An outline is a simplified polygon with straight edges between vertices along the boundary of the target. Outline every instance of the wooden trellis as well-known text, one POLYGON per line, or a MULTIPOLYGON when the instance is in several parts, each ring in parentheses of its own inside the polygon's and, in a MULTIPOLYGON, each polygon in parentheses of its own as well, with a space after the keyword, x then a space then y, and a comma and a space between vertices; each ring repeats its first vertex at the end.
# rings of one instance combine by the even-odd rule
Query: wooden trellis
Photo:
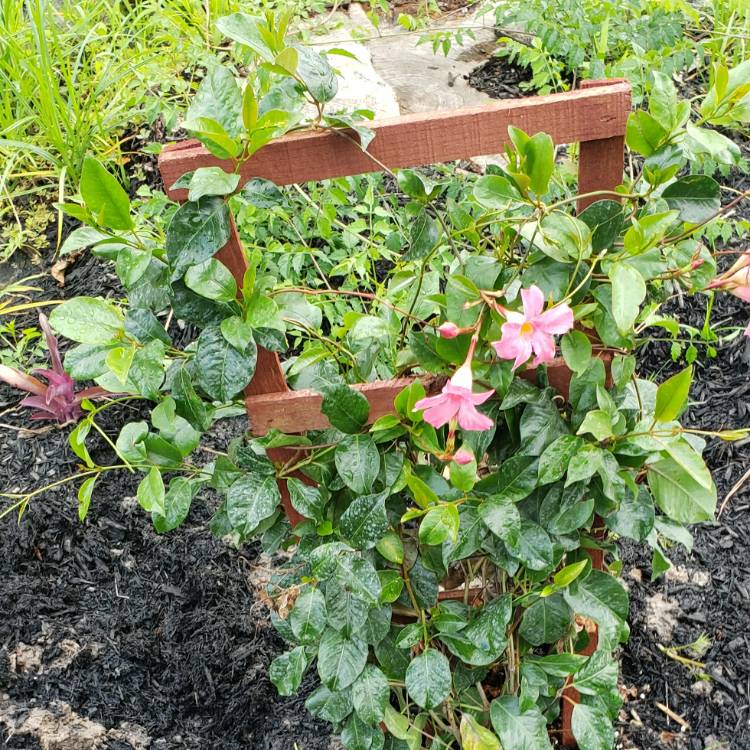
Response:
MULTIPOLYGON (((612 190, 622 182, 625 127, 630 109, 630 84, 623 79, 584 82, 579 90, 539 97, 499 101, 491 104, 445 112, 413 114, 373 123, 374 138, 366 155, 355 143, 330 131, 310 131, 290 134, 267 145, 241 166, 241 184, 256 176, 284 185, 355 175, 378 171, 378 161, 390 169, 422 166, 501 152, 508 141, 508 125, 513 125, 531 134, 541 131, 548 133, 556 144, 579 143, 579 193, 612 190)), ((322 395, 310 390, 289 390, 277 354, 259 347, 256 371, 244 394, 252 433, 262 435, 273 428, 292 434, 330 426, 321 411, 322 395)), ((170 188, 183 174, 201 167, 218 166, 231 173, 236 164, 213 157, 198 141, 187 141, 163 149, 158 164, 167 194, 175 201, 185 201, 187 190, 170 188)), ((394 397, 415 379, 409 378, 354 385, 370 403, 369 422, 394 411, 394 397)), ((230 270, 241 288, 247 263, 237 230, 232 220, 230 240, 215 256, 230 270)), ((567 397, 570 374, 564 367, 549 367, 550 384, 567 397)), ((570 729, 572 706, 568 700, 562 701, 563 745, 576 745, 570 729)), ((290 503, 285 480, 279 480, 282 500, 292 523, 299 519, 290 503)), ((277 449, 270 457, 274 460, 289 459, 289 450, 277 449)), ((592 551, 592 562, 601 568, 601 551, 592 551)), ((597 199, 591 196, 578 202, 579 211, 597 199)), ((592 653, 596 646, 595 632, 585 652, 592 653)), ((569 687, 566 695, 577 701, 577 693, 569 687)), ((425 378, 428 393, 435 379, 425 378)))

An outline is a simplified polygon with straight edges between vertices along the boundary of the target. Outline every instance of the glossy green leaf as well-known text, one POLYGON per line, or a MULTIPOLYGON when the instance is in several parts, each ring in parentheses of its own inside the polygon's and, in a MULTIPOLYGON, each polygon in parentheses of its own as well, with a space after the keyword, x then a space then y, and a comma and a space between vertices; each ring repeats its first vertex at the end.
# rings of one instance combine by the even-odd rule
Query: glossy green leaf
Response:
POLYGON ((463 713, 461 719, 460 727, 461 745, 463 750, 501 750, 500 741, 494 733, 482 726, 468 713, 463 713))
POLYGON ((296 70, 296 74, 304 83, 309 92, 317 102, 324 103, 334 98, 338 90, 338 81, 335 73, 325 56, 313 48, 300 45, 292 45, 298 56, 296 70))
POLYGON ((162 512, 164 508, 165 489, 160 471, 156 467, 152 467, 143 480, 139 483, 136 494, 137 499, 142 508, 148 512, 162 512))
POLYGON ((118 309, 110 302, 100 298, 82 296, 70 299, 53 309, 49 316, 49 323, 55 332, 70 340, 85 344, 103 344, 108 343, 122 334, 124 330, 124 318, 118 309))
POLYGON ((337 471, 343 482, 353 491, 361 494, 370 492, 380 470, 380 457, 373 438, 369 435, 356 434, 348 436, 341 440, 335 449, 334 458, 337 471))
POLYGON ((540 598, 524 611, 518 633, 533 646, 539 646, 546 643, 554 643, 565 636, 568 632, 572 623, 572 612, 560 594, 554 594, 548 597, 540 598))
POLYGON ((657 389, 654 419, 660 422, 672 422, 679 416, 683 409, 687 400, 692 379, 692 365, 683 370, 660 384, 657 389))
POLYGON ((440 652, 433 648, 429 648, 413 659, 406 671, 405 681, 407 691, 416 704, 425 709, 433 709, 440 705, 449 695, 452 684, 450 665, 446 657, 440 652))
POLYGON ((227 172, 216 166, 211 167, 200 167, 193 172, 189 185, 188 200, 194 202, 205 196, 224 196, 233 193, 239 184, 240 174, 227 172))
POLYGON ((165 533, 173 530, 180 526, 188 515, 193 496, 193 486, 186 478, 177 476, 169 482, 169 487, 164 498, 163 510, 154 510, 151 515, 155 530, 159 533, 165 533))
POLYGON ((620 202, 613 200, 597 200, 578 214, 578 219, 584 222, 591 231, 591 239, 592 251, 597 254, 606 248, 610 248, 618 237, 624 222, 624 209, 620 202))
POLYGON ((233 527, 239 530, 246 535, 253 531, 260 523, 274 513, 281 500, 281 496, 275 476, 265 476, 254 473, 246 473, 235 481, 228 490, 226 498, 228 518, 233 527))
POLYGON ((102 164, 93 157, 87 156, 84 160, 79 188, 84 203, 99 225, 114 230, 130 230, 134 225, 130 213, 130 203, 127 193, 116 179, 106 170, 102 164))
POLYGON ((238 395, 251 380, 255 372, 257 349, 253 340, 244 351, 237 350, 227 342, 218 326, 209 326, 203 330, 198 338, 195 359, 198 383, 211 399, 224 402, 229 401, 238 395))
POLYGON ((429 545, 438 545, 449 539, 456 541, 459 527, 459 516, 457 506, 448 504, 431 509, 422 519, 419 529, 419 539, 421 543, 429 545))
POLYGON ((375 546, 385 533, 389 526, 385 507, 385 493, 362 495, 354 499, 340 518, 340 534, 355 547, 361 549, 369 549, 375 546))
POLYGON ((571 435, 562 435, 547 446, 539 459, 538 472, 538 478, 539 484, 550 484, 562 478, 567 470, 571 460, 583 446, 584 442, 580 437, 571 435))
POLYGON ((693 224, 697 224, 707 221, 721 208, 720 187, 718 183, 710 177, 705 175, 687 175, 677 180, 666 187, 661 196, 671 208, 679 211, 679 218, 683 221, 693 224))
POLYGON ((353 707, 360 719, 366 724, 375 725, 383 720, 385 709, 388 704, 390 696, 390 689, 387 679, 381 670, 373 665, 367 665, 351 687, 353 707))
POLYGON ((604 695, 616 689, 619 673, 617 662, 610 653, 604 650, 599 650, 594 652, 578 670, 574 676, 573 687, 582 694, 589 695, 604 695))
POLYGON ((707 488, 698 483, 687 470, 670 456, 648 465, 647 480, 657 506, 672 520, 685 524, 697 523, 712 519, 716 509, 717 498, 716 489, 713 483, 707 488))
POLYGON ((324 395, 321 410, 328 419, 331 425, 344 432, 351 434, 358 433, 366 424, 370 409, 368 399, 361 393, 345 384, 333 384, 325 387, 322 391, 324 395))
POLYGON ((185 275, 185 285, 204 298, 222 302, 231 302, 236 298, 237 292, 236 282, 228 268, 219 261, 212 257, 200 263, 189 267, 185 275))
POLYGON ((78 515, 80 522, 83 522, 87 516, 90 506, 93 493, 98 476, 93 476, 84 480, 79 488, 77 495, 78 503, 78 515))
POLYGON ((625 333, 630 331, 640 311, 640 306, 646 296, 646 286, 642 276, 636 268, 624 262, 617 262, 612 265, 608 273, 612 286, 612 307, 611 312, 620 332, 625 333))
POLYGON ((296 599, 288 618, 292 631, 300 643, 307 644, 316 643, 325 630, 327 619, 326 603, 323 594, 316 588, 307 588, 296 599))
POLYGON ((571 728, 577 743, 579 750, 613 750, 615 739, 615 733, 609 718, 604 710, 596 706, 579 703, 575 705, 572 713, 571 728))
POLYGON ((175 278, 179 278, 188 267, 201 263, 209 259, 228 242, 230 235, 230 221, 228 208, 222 197, 206 196, 195 202, 187 202, 181 205, 174 214, 167 229, 166 240, 166 250, 175 278))
POLYGON ((417 260, 422 260, 430 255, 437 245, 440 240, 440 228, 438 222, 428 214, 423 208, 410 224, 409 247, 408 251, 404 255, 404 260, 410 261, 417 260))
POLYGON ((551 750, 546 721, 542 713, 535 707, 522 711, 519 705, 519 698, 512 696, 503 696, 492 701, 490 708, 490 713, 492 724, 500 739, 503 750, 551 750))
POLYGON ((368 650, 367 642, 355 635, 348 637, 330 627, 322 636, 318 656, 318 671, 322 682, 331 690, 338 691, 348 687, 357 679, 364 669, 367 660, 368 650))
POLYGON ((299 688, 308 665, 308 661, 303 647, 299 646, 290 651, 277 657, 269 665, 269 678, 276 687, 280 695, 285 696, 293 695, 299 688))

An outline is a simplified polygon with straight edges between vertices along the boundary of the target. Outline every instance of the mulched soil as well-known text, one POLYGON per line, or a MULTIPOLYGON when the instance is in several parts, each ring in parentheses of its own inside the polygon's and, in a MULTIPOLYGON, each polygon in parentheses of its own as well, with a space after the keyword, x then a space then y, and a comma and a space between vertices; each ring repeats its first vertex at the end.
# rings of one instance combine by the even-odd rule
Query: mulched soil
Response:
POLYGON ((512 99, 530 95, 534 92, 521 88, 521 84, 527 83, 532 77, 531 70, 517 65, 502 57, 493 56, 473 70, 467 77, 469 85, 493 98, 500 99, 512 99))

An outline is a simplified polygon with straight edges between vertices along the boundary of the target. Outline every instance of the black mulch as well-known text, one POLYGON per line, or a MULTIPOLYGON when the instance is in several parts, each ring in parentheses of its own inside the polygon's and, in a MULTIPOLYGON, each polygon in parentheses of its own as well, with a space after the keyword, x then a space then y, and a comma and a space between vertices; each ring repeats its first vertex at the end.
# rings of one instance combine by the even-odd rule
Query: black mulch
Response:
POLYGON ((521 85, 531 80, 532 76, 530 69, 515 64, 504 58, 493 56, 470 72, 467 77, 468 83, 474 88, 485 93, 492 98, 503 99, 512 99, 530 95, 534 92, 522 89, 521 85))

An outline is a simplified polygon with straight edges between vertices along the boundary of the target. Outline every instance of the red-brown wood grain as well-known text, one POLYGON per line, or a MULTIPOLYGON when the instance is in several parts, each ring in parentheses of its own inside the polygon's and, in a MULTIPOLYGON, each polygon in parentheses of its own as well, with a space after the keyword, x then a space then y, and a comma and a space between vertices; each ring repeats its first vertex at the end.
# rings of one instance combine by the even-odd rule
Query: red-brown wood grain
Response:
MULTIPOLYGON (((288 135, 268 144, 241 166, 241 184, 252 177, 263 177, 281 185, 360 174, 379 170, 378 160, 389 168, 411 167, 499 153, 508 142, 507 127, 512 124, 532 134, 541 131, 548 133, 556 143, 595 142, 623 136, 630 105, 630 85, 620 80, 570 92, 515 100, 503 100, 484 105, 451 111, 413 114, 374 123, 375 137, 367 150, 377 161, 341 134, 329 130, 307 131, 288 135)), ((186 141, 164 149, 159 157, 159 166, 167 193, 174 200, 183 201, 188 196, 185 189, 170 191, 170 186, 186 172, 205 166, 219 166, 228 171, 234 171, 234 163, 214 157, 198 141, 186 141)), ((599 166, 592 162, 589 185, 603 183, 604 177, 593 179, 599 166)), ((619 178, 605 187, 613 187, 620 182, 619 178)))

